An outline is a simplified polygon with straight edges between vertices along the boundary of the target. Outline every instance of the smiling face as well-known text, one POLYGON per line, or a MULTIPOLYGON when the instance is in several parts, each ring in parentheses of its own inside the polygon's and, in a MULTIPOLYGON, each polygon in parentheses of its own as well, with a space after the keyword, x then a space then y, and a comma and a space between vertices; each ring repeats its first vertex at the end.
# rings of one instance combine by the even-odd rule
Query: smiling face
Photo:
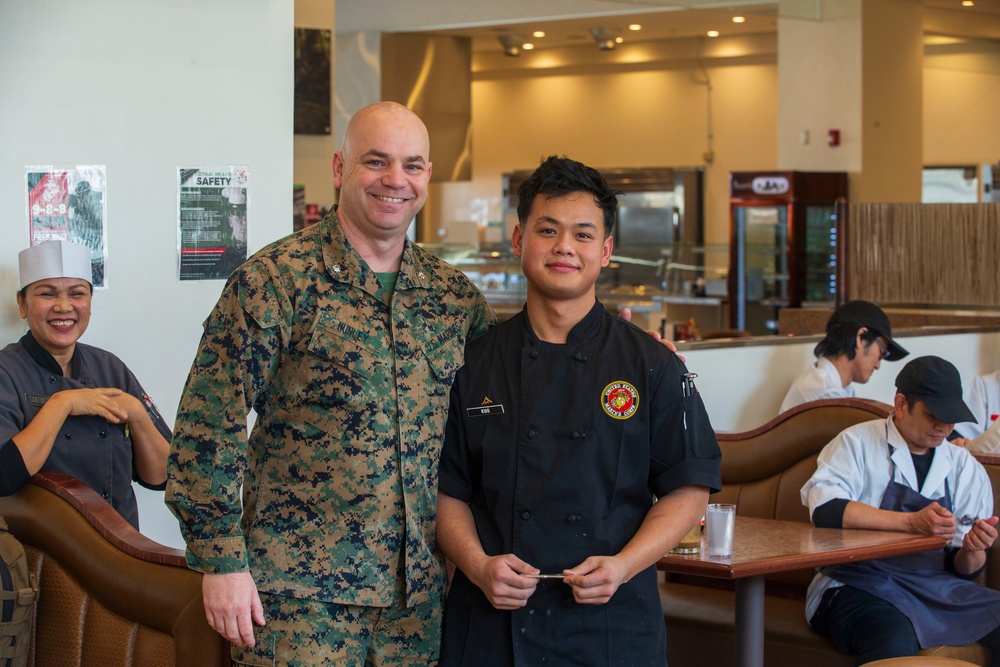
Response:
POLYGON ((917 399, 911 409, 904 394, 896 393, 894 400, 894 423, 913 454, 921 455, 940 445, 953 430, 954 425, 939 421, 929 411, 923 401, 917 399))
POLYGON ((91 313, 91 301, 92 289, 89 282, 76 278, 51 278, 38 281, 27 286, 23 298, 19 291, 17 298, 21 318, 26 320, 35 340, 54 357, 71 356, 77 341, 87 329, 91 313))
POLYGON ((613 243, 611 236, 605 238, 604 215, 590 192, 574 192, 567 195, 554 197, 542 194, 536 196, 526 220, 515 227, 512 237, 513 254, 521 258, 522 269, 528 281, 528 294, 537 298, 562 301, 584 299, 590 302, 595 298, 595 285, 601 269, 609 264, 613 243))
POLYGON ((393 103, 381 103, 361 109, 351 120, 346 131, 343 149, 334 153, 334 185, 341 190, 337 213, 343 225, 373 239, 390 239, 401 238, 409 224, 424 205, 432 166, 429 160, 429 139, 425 126, 415 114, 404 107, 393 103))

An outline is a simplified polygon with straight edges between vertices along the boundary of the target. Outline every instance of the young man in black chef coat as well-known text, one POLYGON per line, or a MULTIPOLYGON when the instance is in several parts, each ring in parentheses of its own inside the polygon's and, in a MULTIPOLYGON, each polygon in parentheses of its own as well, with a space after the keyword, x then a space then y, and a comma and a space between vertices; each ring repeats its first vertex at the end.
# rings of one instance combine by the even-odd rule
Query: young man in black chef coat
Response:
POLYGON ((446 602, 441 666, 665 665, 665 632, 654 566, 704 513, 710 491, 720 488, 720 451, 703 404, 678 357, 640 329, 606 312, 596 297, 595 284, 612 251, 618 197, 596 170, 566 158, 550 157, 518 188, 518 219, 511 241, 528 283, 526 308, 467 346, 466 361, 454 383, 440 471, 437 538, 440 549, 458 567, 446 602))

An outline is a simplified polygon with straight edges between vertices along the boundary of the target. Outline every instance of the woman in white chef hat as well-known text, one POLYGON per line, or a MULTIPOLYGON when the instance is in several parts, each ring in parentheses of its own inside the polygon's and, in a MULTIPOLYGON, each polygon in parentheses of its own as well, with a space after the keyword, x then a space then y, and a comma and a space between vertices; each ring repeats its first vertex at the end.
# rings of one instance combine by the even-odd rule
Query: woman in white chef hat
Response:
POLYGON ((12 494, 42 468, 58 470, 80 480, 102 495, 125 519, 138 529, 138 512, 132 480, 152 489, 164 489, 171 431, 131 371, 114 354, 79 342, 90 321, 92 292, 91 253, 87 246, 67 241, 50 241, 19 252, 20 289, 16 296, 19 310, 29 329, 21 339, 0 350, 0 495, 12 494))

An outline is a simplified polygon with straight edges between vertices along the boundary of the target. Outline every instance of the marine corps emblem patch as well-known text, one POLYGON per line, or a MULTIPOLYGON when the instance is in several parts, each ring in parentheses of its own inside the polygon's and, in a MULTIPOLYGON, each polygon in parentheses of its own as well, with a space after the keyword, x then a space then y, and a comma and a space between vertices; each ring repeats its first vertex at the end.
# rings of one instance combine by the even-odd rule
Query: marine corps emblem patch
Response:
POLYGON ((627 419, 635 413, 639 402, 639 395, 634 386, 627 382, 621 381, 616 381, 607 385, 602 392, 601 404, 605 412, 610 416, 616 419, 627 419))

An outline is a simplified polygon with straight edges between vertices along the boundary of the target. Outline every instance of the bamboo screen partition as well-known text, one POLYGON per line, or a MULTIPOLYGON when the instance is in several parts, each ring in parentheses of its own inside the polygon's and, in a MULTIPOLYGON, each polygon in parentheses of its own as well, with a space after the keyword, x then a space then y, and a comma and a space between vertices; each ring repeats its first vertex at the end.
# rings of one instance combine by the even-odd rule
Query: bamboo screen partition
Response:
POLYGON ((846 290, 848 298, 869 300, 881 304, 903 304, 1000 307, 1000 203, 983 204, 851 204, 846 225, 846 290))

